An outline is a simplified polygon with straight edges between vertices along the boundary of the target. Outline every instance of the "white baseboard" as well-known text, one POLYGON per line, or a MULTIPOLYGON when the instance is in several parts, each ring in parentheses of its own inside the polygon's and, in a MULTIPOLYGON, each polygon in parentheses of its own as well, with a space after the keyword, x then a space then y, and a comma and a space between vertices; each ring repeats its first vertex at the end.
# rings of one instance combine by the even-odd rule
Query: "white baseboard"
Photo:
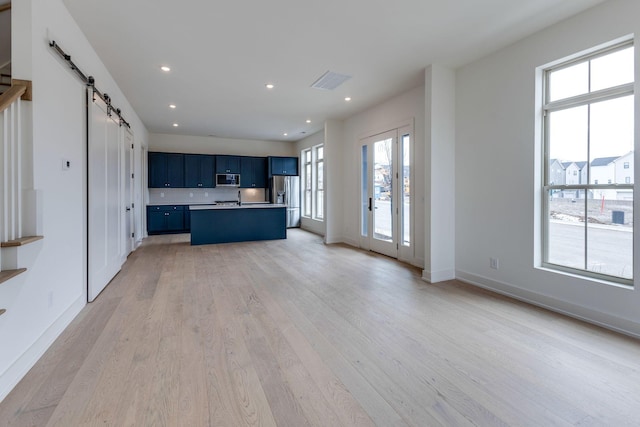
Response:
POLYGON ((345 243, 346 243, 344 238, 341 236, 330 236, 326 234, 325 235, 325 244, 345 243))
POLYGON ((86 304, 86 295, 80 295, 77 300, 73 302, 53 324, 49 326, 41 336, 19 358, 0 375, 0 404, 11 391, 36 363, 78 314, 86 304))
POLYGON ((537 306, 574 318, 606 328, 633 337, 640 338, 640 324, 626 319, 586 307, 568 302, 552 297, 517 287, 508 283, 497 281, 486 277, 473 274, 465 271, 456 270, 456 278, 461 281, 479 287, 537 306))
POLYGON ((432 272, 423 269, 422 275, 422 279, 430 283, 437 283, 441 282, 455 279, 456 276, 454 270, 444 270, 432 272))
POLYGON ((413 258, 413 260, 409 263, 414 266, 419 268, 424 269, 424 259, 418 258, 413 258))
POLYGON ((343 243, 356 248, 360 248, 359 242, 357 240, 351 239, 343 239, 342 242, 343 243))

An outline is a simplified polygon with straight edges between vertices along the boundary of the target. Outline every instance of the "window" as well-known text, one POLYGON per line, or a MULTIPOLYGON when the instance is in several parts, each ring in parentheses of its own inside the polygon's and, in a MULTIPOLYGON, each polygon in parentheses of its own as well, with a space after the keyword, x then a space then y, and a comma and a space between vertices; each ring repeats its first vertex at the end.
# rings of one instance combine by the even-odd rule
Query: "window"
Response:
POLYGON ((311 217, 311 209, 312 205, 311 201, 312 191, 311 158, 311 149, 307 149, 301 151, 302 167, 302 177, 301 175, 303 195, 302 200, 302 216, 307 217, 311 217))
POLYGON ((315 166, 314 170, 315 176, 315 202, 313 207, 314 215, 314 219, 323 220, 324 214, 323 210, 324 206, 324 179, 323 177, 324 167, 323 146, 321 145, 313 148, 315 156, 314 155, 315 166))
POLYGON ((302 200, 302 217, 311 218, 322 221, 324 217, 324 158, 323 145, 318 145, 301 151, 302 167, 302 174, 301 178, 303 195, 302 200))
MULTIPOLYGON (((616 160, 631 154, 633 160, 634 142, 634 48, 632 42, 628 41, 544 69, 544 96, 543 115, 544 119, 543 206, 543 237, 542 254, 543 266, 595 278, 631 285, 633 278, 633 179, 626 177, 622 183, 622 172, 616 173, 616 160), (558 164, 584 164, 585 183, 561 182, 554 178, 553 167, 558 164)), ((633 161, 623 163, 623 169, 633 169, 633 161)))

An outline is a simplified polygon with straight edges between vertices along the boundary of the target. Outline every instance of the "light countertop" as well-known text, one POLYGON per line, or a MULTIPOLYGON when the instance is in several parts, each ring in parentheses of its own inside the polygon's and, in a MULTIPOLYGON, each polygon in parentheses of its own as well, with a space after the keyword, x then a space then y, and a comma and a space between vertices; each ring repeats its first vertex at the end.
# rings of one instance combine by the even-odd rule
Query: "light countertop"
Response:
POLYGON ((283 204, 257 203, 246 202, 241 205, 228 205, 224 204, 220 205, 210 204, 206 205, 202 204, 194 205, 189 205, 189 210, 210 210, 233 209, 241 209, 264 208, 286 208, 288 205, 283 204))

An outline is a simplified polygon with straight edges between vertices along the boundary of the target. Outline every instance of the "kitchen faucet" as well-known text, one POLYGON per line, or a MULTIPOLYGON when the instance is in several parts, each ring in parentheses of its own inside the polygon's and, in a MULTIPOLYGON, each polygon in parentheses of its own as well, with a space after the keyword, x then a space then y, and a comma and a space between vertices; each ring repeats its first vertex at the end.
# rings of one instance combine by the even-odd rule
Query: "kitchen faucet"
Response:
POLYGON ((238 190, 238 205, 241 206, 242 204, 241 196, 241 192, 242 191, 238 190))

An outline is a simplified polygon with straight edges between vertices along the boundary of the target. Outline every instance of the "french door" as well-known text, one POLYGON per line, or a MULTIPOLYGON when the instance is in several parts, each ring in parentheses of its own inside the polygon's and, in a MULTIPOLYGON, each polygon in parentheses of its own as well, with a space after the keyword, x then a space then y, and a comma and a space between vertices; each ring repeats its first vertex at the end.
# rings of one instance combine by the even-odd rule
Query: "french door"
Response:
POLYGON ((396 258, 409 260, 412 256, 411 239, 411 198, 410 194, 411 168, 411 138, 410 127, 406 126, 362 139, 360 143, 361 173, 360 246, 366 249, 396 258))

